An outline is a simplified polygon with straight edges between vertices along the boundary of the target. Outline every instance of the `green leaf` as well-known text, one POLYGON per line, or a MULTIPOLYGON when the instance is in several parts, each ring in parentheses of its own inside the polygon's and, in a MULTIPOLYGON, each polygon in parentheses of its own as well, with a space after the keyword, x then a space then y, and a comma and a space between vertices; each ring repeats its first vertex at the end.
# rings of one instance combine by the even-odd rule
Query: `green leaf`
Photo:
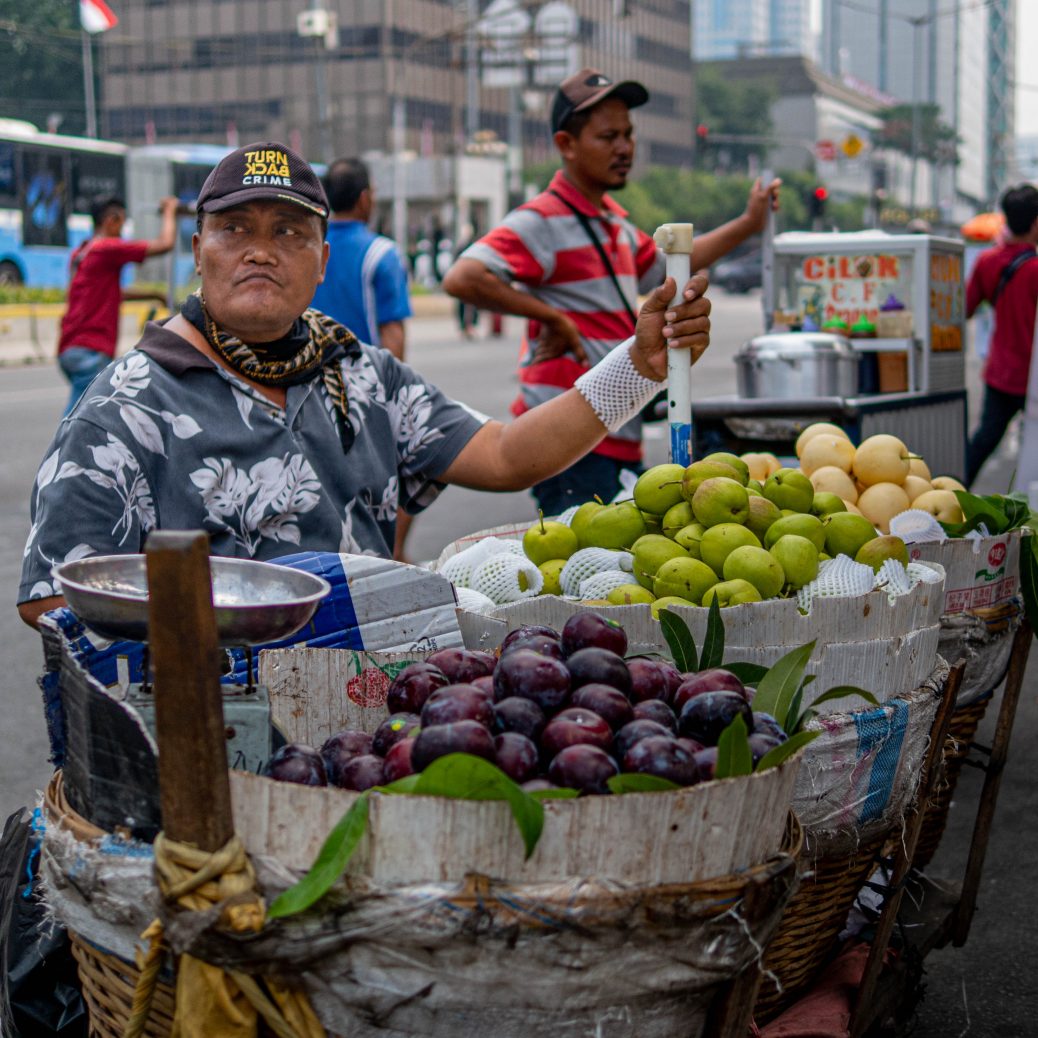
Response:
POLYGON ((692 635, 684 620, 666 609, 660 609, 659 618, 664 638, 669 646, 676 668, 682 672, 694 672, 699 669, 697 649, 692 635))
POLYGON ((503 800, 508 802, 524 842, 527 859, 532 855, 543 829, 544 814, 542 805, 523 790, 494 764, 473 755, 454 753, 437 759, 420 773, 412 792, 418 795, 431 795, 473 800, 503 800))
POLYGON ((557 788, 531 791, 528 795, 536 800, 577 798, 580 794, 579 790, 563 787, 557 788))
POLYGON ((343 873, 350 859, 366 830, 369 810, 369 793, 365 791, 349 809, 327 837, 308 873, 296 884, 279 895, 268 908, 267 916, 271 919, 282 918, 299 913, 314 904, 330 889, 343 873))
POLYGON ((714 776, 719 779, 747 775, 752 773, 753 769, 752 751, 749 745, 746 724, 740 713, 723 731, 718 741, 718 750, 714 776))
POLYGON ((955 495, 963 511, 964 516, 967 522, 979 519, 984 521, 990 533, 995 534, 1004 532, 1008 525, 1007 517, 1003 509, 1002 499, 996 495, 979 496, 966 491, 954 491, 955 495))
POLYGON ((812 702, 816 706, 825 702, 847 697, 856 696, 873 706, 880 706, 879 702, 873 694, 856 686, 842 685, 832 687, 812 702))
POLYGON ((1028 621, 1038 638, 1038 543, 1038 538, 1034 534, 1024 537, 1021 546, 1020 560, 1021 580, 1021 591, 1028 621))
POLYGON ((816 644, 815 640, 789 651, 772 666, 758 684, 753 703, 754 710, 771 714, 783 729, 788 716, 790 704, 804 677, 804 671, 816 644))
POLYGON ((803 746, 817 738, 823 733, 819 731, 798 731, 783 743, 770 750, 760 759, 755 770, 760 771, 779 765, 803 746))
MULTIPOLYGON (((790 702, 785 719, 787 726, 791 718, 798 719, 800 715, 804 689, 806 682, 802 681, 793 696, 790 702)), ((784 728, 788 736, 794 733, 798 726, 795 724, 791 727, 784 728)))
POLYGON ((410 794, 414 793, 420 778, 420 774, 411 774, 386 785, 375 787, 377 792, 389 794, 410 794))
POLYGON ((722 666, 725 637, 725 630, 718 601, 715 596, 710 603, 708 614, 707 627, 698 668, 704 670, 722 666))
POLYGON ((746 685, 756 686, 768 671, 768 667, 748 662, 727 662, 723 664, 724 668, 735 675, 746 685))
POLYGON ((614 776, 607 780, 607 785, 612 793, 617 794, 640 792, 658 792, 675 790, 683 787, 671 781, 661 777, 637 773, 623 773, 614 776))

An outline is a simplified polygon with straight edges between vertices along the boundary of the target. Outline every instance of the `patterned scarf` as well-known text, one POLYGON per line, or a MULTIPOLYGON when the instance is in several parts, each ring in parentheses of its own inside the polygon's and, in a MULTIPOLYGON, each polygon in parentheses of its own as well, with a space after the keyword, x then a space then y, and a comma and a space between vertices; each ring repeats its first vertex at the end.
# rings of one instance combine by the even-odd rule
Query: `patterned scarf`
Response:
POLYGON ((320 311, 308 309, 295 321, 288 334, 279 340, 258 344, 248 344, 220 329, 206 308, 202 292, 199 288, 186 300, 181 309, 182 316, 198 330, 222 360, 235 371, 259 385, 282 388, 307 382, 320 376, 334 406, 339 434, 344 453, 352 446, 355 435, 349 416, 347 392, 340 362, 345 355, 357 356, 361 353, 358 341, 349 330, 320 311))

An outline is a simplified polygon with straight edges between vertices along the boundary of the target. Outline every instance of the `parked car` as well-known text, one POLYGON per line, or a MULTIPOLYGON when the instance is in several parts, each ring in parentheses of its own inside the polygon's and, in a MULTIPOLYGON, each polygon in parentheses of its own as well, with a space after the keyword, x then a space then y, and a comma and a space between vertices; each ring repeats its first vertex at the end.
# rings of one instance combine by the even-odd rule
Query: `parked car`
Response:
POLYGON ((758 249, 738 257, 727 259, 715 265, 710 274, 711 283, 734 293, 747 293, 750 289, 762 287, 762 252, 758 249))

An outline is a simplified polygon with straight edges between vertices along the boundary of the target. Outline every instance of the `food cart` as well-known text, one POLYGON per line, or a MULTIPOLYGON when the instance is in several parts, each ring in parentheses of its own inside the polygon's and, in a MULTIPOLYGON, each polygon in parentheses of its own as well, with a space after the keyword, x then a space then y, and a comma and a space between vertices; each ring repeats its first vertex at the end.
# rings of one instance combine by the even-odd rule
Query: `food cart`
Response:
MULTIPOLYGON (((789 456, 798 433, 813 421, 832 421, 844 427, 855 441, 880 432, 896 435, 922 453, 934 473, 964 476, 966 437, 964 244, 934 235, 894 235, 871 231, 855 233, 789 233, 777 236, 768 250, 771 268, 764 282, 765 331, 773 348, 767 361, 791 373, 804 364, 805 334, 829 331, 840 321, 847 339, 839 345, 858 356, 857 389, 835 394, 822 384, 805 396, 803 378, 785 379, 786 392, 775 392, 775 380, 757 380, 770 391, 762 396, 751 380, 741 379, 741 394, 703 399, 693 403, 694 450, 698 457, 715 450, 766 451, 789 456), (783 341, 791 348, 783 356, 783 341)), ((746 352, 759 341, 754 339, 735 360, 746 365, 746 352)))

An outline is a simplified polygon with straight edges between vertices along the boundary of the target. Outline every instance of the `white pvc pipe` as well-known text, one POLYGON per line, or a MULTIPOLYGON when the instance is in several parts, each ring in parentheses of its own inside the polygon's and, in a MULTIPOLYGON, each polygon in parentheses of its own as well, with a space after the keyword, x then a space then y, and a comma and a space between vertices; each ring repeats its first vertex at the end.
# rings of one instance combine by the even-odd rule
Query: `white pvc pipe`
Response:
MULTIPOLYGON (((670 457, 672 462, 688 466, 691 462, 692 423, 691 418, 691 353, 683 349, 670 349, 668 353, 668 408, 670 428, 670 457)), ((666 257, 666 275, 676 281, 675 295, 668 305, 672 306, 681 301, 683 290, 690 276, 693 235, 693 224, 663 224, 655 231, 654 240, 666 257)))

